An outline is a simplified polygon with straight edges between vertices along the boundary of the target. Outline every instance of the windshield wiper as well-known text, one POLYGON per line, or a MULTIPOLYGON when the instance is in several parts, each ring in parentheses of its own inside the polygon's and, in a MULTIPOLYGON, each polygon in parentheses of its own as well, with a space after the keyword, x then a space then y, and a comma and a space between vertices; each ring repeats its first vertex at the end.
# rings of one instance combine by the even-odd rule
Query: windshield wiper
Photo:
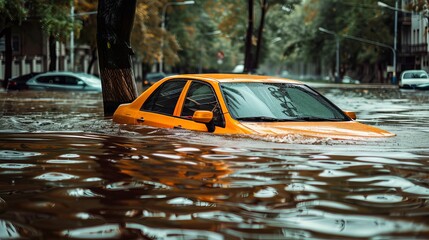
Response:
POLYGON ((270 117, 260 116, 258 117, 243 117, 235 118, 240 121, 258 122, 278 122, 289 121, 293 121, 296 119, 282 119, 270 117))
POLYGON ((348 121, 344 119, 332 118, 326 118, 307 116, 303 117, 291 118, 283 119, 270 117, 260 116, 258 117, 245 117, 235 118, 240 121, 259 122, 297 122, 301 121, 316 122, 320 122, 324 121, 328 122, 337 121, 348 121))
POLYGON ((316 121, 314 122, 319 121, 346 121, 345 119, 331 118, 325 118, 317 117, 308 116, 304 117, 299 117, 292 120, 299 121, 316 121))

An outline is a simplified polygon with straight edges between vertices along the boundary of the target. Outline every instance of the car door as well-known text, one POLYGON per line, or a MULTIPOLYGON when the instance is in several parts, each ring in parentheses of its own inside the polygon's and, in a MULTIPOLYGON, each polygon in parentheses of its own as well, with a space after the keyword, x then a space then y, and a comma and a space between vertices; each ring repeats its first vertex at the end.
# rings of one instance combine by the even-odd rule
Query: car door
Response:
POLYGON ((41 90, 51 90, 51 89, 54 85, 56 80, 55 76, 49 75, 45 75, 47 76, 40 76, 35 79, 31 84, 32 89, 41 90))
POLYGON ((62 84, 62 89, 67 90, 83 90, 84 86, 84 82, 81 80, 73 76, 65 76, 67 75, 63 76, 64 81, 62 84))
POLYGON ((176 127, 181 128, 192 130, 201 131, 208 131, 207 125, 203 123, 198 123, 192 120, 192 117, 195 111, 200 110, 213 111, 213 122, 209 124, 214 124, 216 129, 225 127, 225 123, 218 100, 214 91, 210 84, 200 81, 193 80, 188 89, 182 105, 180 105, 181 109, 180 114, 180 118, 176 118, 176 127))
POLYGON ((178 118, 174 116, 175 111, 178 101, 187 82, 187 80, 172 80, 164 83, 147 98, 144 102, 135 116, 138 123, 155 127, 172 128, 176 127, 176 118, 178 118))
POLYGON ((46 75, 48 76, 43 76, 37 79, 38 84, 37 86, 41 88, 43 88, 47 90, 62 90, 64 81, 64 76, 54 75, 46 75))

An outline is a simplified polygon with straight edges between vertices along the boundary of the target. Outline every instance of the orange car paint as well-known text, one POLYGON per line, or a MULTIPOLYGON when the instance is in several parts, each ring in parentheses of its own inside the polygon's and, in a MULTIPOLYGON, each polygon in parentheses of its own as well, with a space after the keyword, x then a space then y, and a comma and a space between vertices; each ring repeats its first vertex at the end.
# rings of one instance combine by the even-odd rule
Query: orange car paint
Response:
POLYGON ((206 124, 189 119, 180 117, 181 110, 188 90, 192 81, 202 81, 210 84, 216 95, 225 120, 225 127, 216 127, 213 133, 220 134, 246 134, 269 135, 279 135, 296 134, 306 136, 339 139, 368 138, 374 138, 391 137, 396 135, 387 131, 371 126, 360 123, 351 119, 355 116, 353 112, 344 112, 350 117, 350 121, 332 122, 243 122, 235 120, 229 113, 221 92, 219 85, 220 82, 261 82, 276 83, 280 82, 284 83, 303 84, 297 81, 273 77, 236 74, 190 74, 188 75, 180 75, 167 77, 157 82, 140 95, 136 100, 131 103, 119 106, 113 116, 113 121, 122 124, 141 124, 155 127, 168 128, 180 128, 198 131, 208 131, 206 124), (187 80, 174 111, 173 116, 169 116, 157 113, 141 111, 140 108, 148 97, 162 84, 171 79, 183 79, 187 80))

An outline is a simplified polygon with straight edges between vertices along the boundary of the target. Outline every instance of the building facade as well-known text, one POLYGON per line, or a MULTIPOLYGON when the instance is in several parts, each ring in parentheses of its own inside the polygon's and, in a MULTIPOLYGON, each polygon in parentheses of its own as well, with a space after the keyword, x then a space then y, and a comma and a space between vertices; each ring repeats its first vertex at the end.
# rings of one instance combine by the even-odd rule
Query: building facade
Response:
POLYGON ((402 11, 398 11, 398 16, 399 28, 398 32, 399 36, 398 57, 398 73, 406 70, 415 69, 423 69, 429 72, 429 63, 428 40, 428 29, 429 31, 428 17, 426 12, 413 12, 408 10, 414 1, 412 0, 402 0, 399 6, 402 11))
MULTIPOLYGON (((43 32, 39 21, 35 21, 28 20, 17 26, 12 26, 12 46, 13 52, 12 77, 18 76, 33 72, 45 72, 49 70, 50 59, 49 48, 49 36, 43 32)), ((55 42, 56 60, 55 64, 58 71, 88 72, 92 56, 90 47, 86 45, 70 44, 70 41, 64 42, 55 42), (70 54, 72 50, 74 54, 74 60, 72 65, 70 54)), ((5 74, 5 46, 4 37, 0 39, 0 79, 3 79, 5 74)), ((135 58, 133 68, 136 79, 141 79, 142 73, 142 63, 135 58)), ((98 60, 93 65, 89 72, 90 74, 99 75, 98 60)))

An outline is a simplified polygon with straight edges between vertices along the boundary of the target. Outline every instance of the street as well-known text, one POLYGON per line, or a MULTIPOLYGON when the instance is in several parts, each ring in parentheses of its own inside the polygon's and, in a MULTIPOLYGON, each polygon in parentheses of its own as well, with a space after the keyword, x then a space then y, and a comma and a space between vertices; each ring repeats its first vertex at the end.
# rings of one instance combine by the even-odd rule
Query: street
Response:
POLYGON ((253 136, 222 136, 178 130, 123 126, 112 123, 111 119, 103 117, 101 94, 62 92, 1 92, 0 151, 0 207, 2 211, 0 219, 0 238, 34 238, 67 239, 74 238, 135 239, 144 237, 162 239, 174 237, 189 239, 214 239, 265 238, 269 239, 310 238, 389 238, 395 236, 429 238, 429 226, 427 222, 428 206, 424 203, 429 195, 428 181, 429 167, 429 122, 429 92, 404 91, 394 88, 336 88, 314 85, 318 90, 343 109, 356 111, 359 121, 385 129, 396 134, 395 138, 367 141, 337 141, 330 139, 310 139, 299 136, 264 138, 253 136))

